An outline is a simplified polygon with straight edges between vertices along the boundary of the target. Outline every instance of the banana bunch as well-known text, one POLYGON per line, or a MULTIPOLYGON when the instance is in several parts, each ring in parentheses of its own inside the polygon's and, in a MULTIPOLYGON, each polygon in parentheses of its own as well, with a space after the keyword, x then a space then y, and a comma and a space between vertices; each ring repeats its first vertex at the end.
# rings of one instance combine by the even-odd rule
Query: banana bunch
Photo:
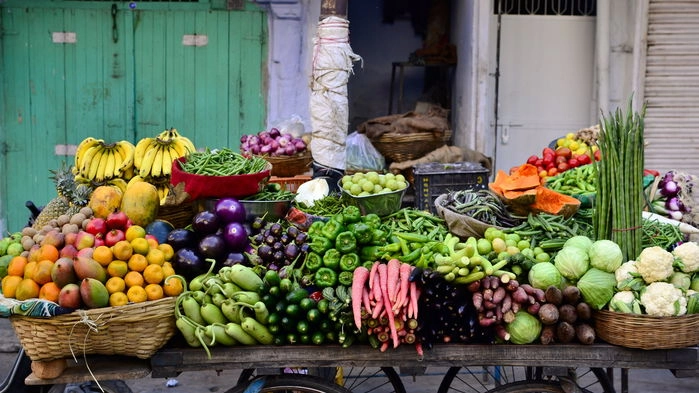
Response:
POLYGON ((106 183, 115 179, 128 179, 133 172, 135 146, 131 142, 124 140, 113 143, 107 143, 102 139, 87 137, 77 147, 72 171, 77 181, 85 184, 89 183, 98 184, 106 183))
POLYGON ((139 175, 142 179, 154 179, 170 176, 173 161, 195 151, 195 147, 191 140, 181 135, 174 127, 163 131, 155 137, 147 137, 140 140, 135 146, 134 159, 135 174, 139 175))

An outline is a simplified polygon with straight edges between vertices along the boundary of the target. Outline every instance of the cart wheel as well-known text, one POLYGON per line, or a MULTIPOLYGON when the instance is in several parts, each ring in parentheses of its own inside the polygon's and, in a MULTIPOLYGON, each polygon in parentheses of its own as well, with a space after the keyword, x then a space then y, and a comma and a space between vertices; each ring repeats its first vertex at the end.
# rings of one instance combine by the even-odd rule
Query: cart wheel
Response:
MULTIPOLYGON (((496 367, 451 367, 445 375, 438 389, 438 393, 477 393, 540 392, 563 392, 561 380, 554 376, 544 375, 542 367, 510 367, 498 366, 496 367), (534 386, 540 384, 549 388, 542 390, 517 390, 529 385, 534 386), (550 390, 552 386, 556 386, 558 390, 550 390), (508 389, 511 385, 513 390, 508 389)), ((576 384, 583 393, 616 393, 613 385, 605 370, 600 368, 578 368, 574 370, 576 384)), ((562 380, 568 382, 568 378, 562 380)))
POLYGON ((94 382, 89 382, 69 384, 57 384, 52 386, 48 393, 127 393, 133 393, 129 386, 124 381, 118 380, 111 380, 107 381, 100 381, 99 384, 102 388, 102 389, 94 382))
MULTIPOLYGON (((338 368, 324 367, 326 368, 315 368, 307 370, 309 374, 319 376, 325 381, 329 381, 333 380, 339 383, 346 389, 354 393, 371 392, 402 393, 407 393, 400 377, 394 368, 390 367, 375 368, 359 367, 342 367, 342 379, 336 378, 338 368)), ((256 377, 254 369, 246 369, 241 371, 238 381, 238 385, 243 385, 248 381, 256 377)))
POLYGON ((246 383, 240 384, 229 390, 225 393, 243 393, 250 387, 257 384, 261 384, 250 391, 262 393, 283 392, 306 393, 352 393, 351 391, 330 381, 314 376, 302 374, 280 374, 278 375, 267 375, 258 377, 246 383))

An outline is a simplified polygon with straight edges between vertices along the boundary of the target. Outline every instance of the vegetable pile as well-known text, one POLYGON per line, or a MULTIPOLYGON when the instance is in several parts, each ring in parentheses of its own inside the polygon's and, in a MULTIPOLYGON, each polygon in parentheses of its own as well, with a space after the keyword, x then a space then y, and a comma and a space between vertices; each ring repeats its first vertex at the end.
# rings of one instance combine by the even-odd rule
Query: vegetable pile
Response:
POLYGON ((245 156, 270 156, 274 157, 285 156, 293 156, 299 153, 306 151, 307 146, 303 139, 295 137, 289 133, 282 133, 278 128, 272 128, 269 130, 264 130, 252 135, 243 135, 240 140, 240 151, 245 156))

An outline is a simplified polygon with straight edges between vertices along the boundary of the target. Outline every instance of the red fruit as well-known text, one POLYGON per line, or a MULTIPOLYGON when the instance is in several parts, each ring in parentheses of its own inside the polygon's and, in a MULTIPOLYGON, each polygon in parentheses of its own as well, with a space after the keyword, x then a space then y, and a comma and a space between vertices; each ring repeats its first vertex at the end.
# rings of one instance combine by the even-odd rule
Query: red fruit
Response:
POLYGON ((556 168, 557 168, 559 173, 564 172, 569 169, 570 169, 570 165, 566 162, 562 162, 558 164, 556 168))
POLYGON ((124 240, 125 240, 125 233, 123 230, 117 229, 111 229, 105 236, 104 241, 104 245, 110 247, 114 245, 118 242, 124 240))
POLYGON ((556 156, 554 162, 557 164, 564 163, 568 162, 568 158, 567 158, 564 156, 558 155, 560 156, 556 156))
POLYGON ((534 164, 535 166, 539 167, 543 167, 543 160, 542 158, 538 158, 534 164))
POLYGON ((600 150, 598 150, 594 152, 594 156, 596 161, 599 161, 601 159, 601 155, 600 150))
POLYGON ((106 220, 98 217, 93 217, 88 223, 85 228, 85 231, 92 234, 96 236, 99 234, 105 235, 108 230, 106 220))
POLYGON ((553 164, 555 155, 545 155, 543 160, 542 163, 544 167, 548 167, 549 165, 553 164))
POLYGON ((125 212, 119 210, 114 212, 109 213, 105 221, 107 226, 109 230, 117 229, 122 231, 126 229, 129 219, 125 212))
POLYGON ((577 156, 576 158, 578 161, 579 165, 585 165, 591 163, 591 160, 590 155, 586 154, 582 154, 584 155, 577 156))
POLYGON ((527 163, 532 165, 536 165, 536 163, 539 158, 539 157, 535 155, 531 155, 527 160, 527 163))
POLYGON ((580 164, 580 162, 578 158, 572 158, 568 161, 568 165, 572 168, 578 167, 580 164))
POLYGON ((555 151, 552 149, 548 147, 547 147, 542 150, 542 154, 545 158, 546 155, 555 155, 555 151))
POLYGON ((556 167, 550 167, 552 168, 548 169, 547 174, 549 176, 553 176, 557 175, 559 171, 558 170, 556 167))
POLYGON ((572 155, 572 150, 571 152, 570 148, 564 147, 559 147, 556 151, 556 155, 558 156, 562 156, 568 158, 570 158, 572 155))

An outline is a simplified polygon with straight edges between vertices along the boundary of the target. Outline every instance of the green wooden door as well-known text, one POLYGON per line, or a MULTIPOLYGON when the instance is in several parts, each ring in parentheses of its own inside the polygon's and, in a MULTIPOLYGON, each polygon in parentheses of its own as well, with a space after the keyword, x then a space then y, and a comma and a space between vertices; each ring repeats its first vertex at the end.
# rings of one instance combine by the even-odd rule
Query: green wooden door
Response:
POLYGON ((259 131, 265 124, 264 70, 266 58, 266 14, 248 3, 243 11, 212 10, 208 1, 185 3, 139 2, 136 10, 128 8, 129 2, 72 2, 9 0, 0 4, 2 104, 0 115, 0 226, 3 231, 20 229, 26 222, 28 211, 23 206, 28 199, 42 206, 56 194, 49 179, 49 169, 60 167, 61 161, 72 162, 74 148, 84 137, 91 136, 111 141, 126 139, 135 142, 142 137, 154 135, 166 128, 174 127, 193 140, 198 147, 237 147, 241 134, 259 131))

